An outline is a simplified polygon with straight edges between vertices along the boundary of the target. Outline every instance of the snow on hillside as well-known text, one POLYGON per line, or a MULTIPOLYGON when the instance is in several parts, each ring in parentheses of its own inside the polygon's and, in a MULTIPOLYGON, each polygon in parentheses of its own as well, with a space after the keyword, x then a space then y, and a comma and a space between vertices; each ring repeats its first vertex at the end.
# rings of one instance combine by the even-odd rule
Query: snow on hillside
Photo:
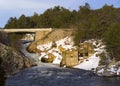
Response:
MULTIPOLYGON (((48 44, 39 45, 36 47, 42 51, 44 52, 41 52, 41 54, 39 58, 40 61, 42 57, 47 58, 48 58, 48 54, 50 53, 56 57, 53 62, 53 64, 60 64, 61 60, 62 60, 62 56, 61 53, 62 53, 60 49, 59 48, 61 45, 62 49, 68 50, 69 48, 69 50, 76 49, 75 45, 74 47, 73 38, 71 37, 67 37, 65 38, 55 42, 55 46, 57 47, 51 47, 53 46, 53 42, 48 43, 48 44)), ((104 50, 104 46, 100 46, 100 43, 96 44, 96 41, 94 40, 90 40, 85 42, 92 42, 95 47, 96 45, 96 48, 94 50, 96 51, 93 55, 86 59, 83 59, 85 60, 81 63, 79 63, 79 65, 74 66, 74 68, 78 68, 88 70, 90 70, 97 67, 99 63, 100 59, 99 57, 96 57, 96 54, 100 53, 104 50)))
POLYGON ((84 60, 83 62, 76 66, 73 67, 76 68, 88 70, 92 70, 94 68, 98 67, 98 66, 100 59, 99 57, 96 57, 96 53, 94 54, 90 57, 89 58, 84 60))
POLYGON ((94 48, 95 53, 91 56, 89 58, 85 59, 84 60, 83 62, 76 66, 74 66, 74 68, 78 68, 87 70, 91 70, 97 68, 99 64, 100 59, 101 58, 96 55, 102 53, 105 49, 104 50, 105 46, 101 44, 103 43, 101 42, 100 41, 97 45, 95 40, 90 40, 87 42, 92 42, 92 44, 97 48, 94 48))
POLYGON ((62 60, 62 56, 61 53, 62 53, 60 49, 59 50, 60 46, 62 49, 68 50, 75 49, 75 46, 73 46, 74 44, 72 38, 73 37, 67 37, 65 38, 60 40, 55 42, 56 43, 52 42, 48 43, 49 44, 38 45, 37 48, 42 51, 43 51, 40 56, 39 59, 41 60, 42 57, 48 58, 48 54, 50 53, 56 57, 54 61, 53 60, 53 64, 60 64, 61 60, 62 60), (56 47, 51 47, 54 45, 56 47))

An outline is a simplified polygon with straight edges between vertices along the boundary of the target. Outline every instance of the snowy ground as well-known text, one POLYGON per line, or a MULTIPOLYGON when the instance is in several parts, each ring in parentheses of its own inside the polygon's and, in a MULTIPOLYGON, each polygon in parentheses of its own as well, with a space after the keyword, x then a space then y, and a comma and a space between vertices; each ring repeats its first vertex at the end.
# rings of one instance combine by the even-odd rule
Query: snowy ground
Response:
MULTIPOLYGON (((100 57, 96 55, 102 53, 105 49, 104 50, 105 46, 103 44, 101 47, 99 43, 98 46, 97 44, 95 50, 94 48, 95 53, 91 56, 89 58, 85 59, 84 60, 83 62, 76 66, 73 67, 76 68, 87 70, 92 70, 97 68, 99 64, 100 58, 100 57)), ((93 41, 93 43, 94 43, 94 42, 93 41)))
POLYGON ((97 67, 98 67, 98 66, 100 59, 99 57, 96 57, 96 53, 94 54, 90 57, 89 58, 84 60, 83 62, 76 66, 73 67, 76 68, 87 70, 91 70, 97 67))
MULTIPOLYGON (((49 44, 38 45, 37 48, 42 51, 41 54, 32 54, 28 53, 24 48, 23 51, 24 52, 26 56, 31 57, 35 60, 39 62, 36 63, 40 64, 39 63, 41 59, 41 58, 45 57, 43 58, 48 58, 49 56, 47 55, 51 54, 55 56, 56 57, 53 62, 53 64, 57 64, 59 65, 62 59, 62 54, 61 56, 62 51, 61 51, 60 47, 62 47, 62 50, 69 50, 76 49, 75 45, 74 47, 73 38, 71 37, 66 37, 66 38, 59 40, 53 43, 54 42, 47 43, 49 44), (53 46, 54 44, 54 48, 53 46)), ((96 45, 96 40, 92 39, 92 40, 85 41, 85 42, 89 42, 93 44, 96 48, 94 48, 95 53, 88 58, 86 60, 85 58, 83 62, 78 64, 79 65, 74 66, 74 68, 77 68, 87 70, 91 70, 96 68, 96 66, 97 68, 100 60, 100 58, 95 56, 98 56, 96 55, 103 52, 105 47, 104 44, 103 46, 101 41, 97 44, 96 45)), ((24 47, 27 48, 25 47, 29 44, 25 44, 24 47)))
POLYGON ((73 46, 74 44, 72 38, 73 37, 67 37, 65 38, 60 40, 55 42, 56 43, 52 42, 48 43, 49 44, 38 45, 37 48, 41 51, 43 51, 40 56, 39 59, 40 61, 42 57, 43 58, 44 56, 44 58, 48 58, 48 54, 50 54, 50 53, 56 57, 54 61, 53 60, 53 64, 60 64, 60 63, 62 59, 62 54, 61 56, 62 50, 68 50, 75 49, 75 46, 73 46), (51 47, 54 46, 56 47, 51 47))
MULTIPOLYGON (((39 59, 40 61, 42 57, 47 58, 48 58, 48 54, 50 53, 56 57, 54 61, 53 60, 53 64, 60 64, 60 63, 62 59, 61 50, 59 48, 61 45, 62 49, 67 50, 69 50, 76 49, 75 45, 74 47, 73 38, 71 37, 66 37, 66 38, 59 40, 54 43, 56 47, 52 47, 53 43, 54 42, 47 43, 49 44, 38 45, 37 48, 42 51, 43 51, 40 56, 39 59)), ((100 40, 100 43, 96 44, 96 42, 94 39, 86 41, 84 42, 89 42, 93 44, 93 45, 97 47, 93 50, 97 51, 90 57, 86 59, 84 59, 84 61, 78 65, 76 66, 74 66, 74 68, 78 68, 86 70, 89 70, 94 69, 98 66, 100 59, 99 57, 96 57, 96 54, 100 53, 104 51, 104 46, 105 48, 104 44, 102 47, 101 44, 102 43, 100 40)))

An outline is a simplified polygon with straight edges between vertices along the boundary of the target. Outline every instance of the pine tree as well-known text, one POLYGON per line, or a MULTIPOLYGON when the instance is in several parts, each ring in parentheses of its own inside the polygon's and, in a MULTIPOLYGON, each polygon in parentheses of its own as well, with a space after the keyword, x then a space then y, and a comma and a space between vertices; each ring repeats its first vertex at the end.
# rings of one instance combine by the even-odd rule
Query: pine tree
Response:
POLYGON ((109 52, 111 57, 117 60, 120 60, 120 25, 115 23, 116 24, 113 24, 109 27, 107 32, 106 33, 105 42, 107 47, 106 48, 108 52, 109 52))

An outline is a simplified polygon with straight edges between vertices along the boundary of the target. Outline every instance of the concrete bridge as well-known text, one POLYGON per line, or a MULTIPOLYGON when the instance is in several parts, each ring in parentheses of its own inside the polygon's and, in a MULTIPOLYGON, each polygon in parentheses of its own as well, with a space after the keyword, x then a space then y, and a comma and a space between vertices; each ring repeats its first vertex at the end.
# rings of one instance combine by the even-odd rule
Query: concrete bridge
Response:
POLYGON ((21 32, 29 32, 27 33, 31 32, 35 32, 44 31, 49 31, 47 32, 52 31, 52 28, 31 28, 29 29, 1 29, 0 31, 3 31, 7 33, 11 33, 18 32, 18 33, 21 32))
POLYGON ((19 33, 26 34, 26 38, 24 38, 24 39, 33 37, 34 41, 36 41, 42 38, 50 32, 52 31, 52 28, 36 28, 24 29, 20 29, 16 28, 18 29, 0 29, 0 31, 2 31, 8 33, 19 33), (34 34, 34 35, 33 36, 33 34, 34 34))

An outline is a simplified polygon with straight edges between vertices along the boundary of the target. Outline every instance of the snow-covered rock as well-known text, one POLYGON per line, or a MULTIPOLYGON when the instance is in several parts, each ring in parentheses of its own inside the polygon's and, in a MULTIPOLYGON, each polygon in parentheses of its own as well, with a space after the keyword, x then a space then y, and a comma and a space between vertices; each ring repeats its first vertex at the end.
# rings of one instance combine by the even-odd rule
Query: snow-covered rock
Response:
MULTIPOLYGON (((54 43, 56 46, 54 47, 53 48, 53 42, 47 43, 49 44, 38 45, 37 48, 38 49, 42 51, 43 51, 40 56, 39 58, 41 61, 41 58, 47 58, 45 57, 49 58, 48 55, 50 53, 51 53, 56 57, 53 61, 52 63, 55 64, 60 64, 60 63, 62 59, 62 51, 67 50, 77 49, 76 48, 74 45, 73 38, 71 37, 66 37, 66 38, 59 40, 55 42, 54 43)), ((73 68, 78 68, 86 70, 91 70, 97 68, 99 64, 100 58, 96 56, 98 55, 96 54, 102 53, 104 49, 104 45, 103 47, 101 42, 96 43, 97 41, 93 39, 91 40, 89 40, 82 43, 86 43, 86 42, 91 44, 95 46, 96 48, 93 50, 98 51, 89 57, 89 58, 86 59, 82 58, 84 59, 83 62, 73 68)))
POLYGON ((120 76, 120 67, 116 65, 111 65, 109 66, 102 66, 104 67, 100 66, 98 67, 96 71, 96 74, 100 76, 120 76))
MULTIPOLYGON (((86 70, 95 70, 98 66, 100 61, 100 57, 98 56, 97 55, 101 53, 105 50, 104 47, 106 46, 102 45, 102 42, 95 43, 97 42, 97 41, 93 39, 92 40, 84 41, 90 43, 94 46, 96 47, 94 49, 95 53, 86 59, 83 60, 83 62, 76 66, 74 66, 74 68, 78 68, 86 70)), ((99 41, 100 41, 100 40, 99 39, 99 41)))
POLYGON ((61 55, 62 51, 67 50, 76 49, 76 47, 74 45, 73 38, 71 37, 66 37, 66 38, 59 40, 53 43, 54 42, 47 43, 49 44, 38 45, 37 48, 38 49, 44 52, 41 52, 39 59, 40 61, 42 57, 43 58, 47 58, 45 57, 49 58, 48 55, 49 53, 53 54, 56 58, 54 59, 52 63, 55 64, 60 64, 60 63, 62 59, 62 53, 61 55))

